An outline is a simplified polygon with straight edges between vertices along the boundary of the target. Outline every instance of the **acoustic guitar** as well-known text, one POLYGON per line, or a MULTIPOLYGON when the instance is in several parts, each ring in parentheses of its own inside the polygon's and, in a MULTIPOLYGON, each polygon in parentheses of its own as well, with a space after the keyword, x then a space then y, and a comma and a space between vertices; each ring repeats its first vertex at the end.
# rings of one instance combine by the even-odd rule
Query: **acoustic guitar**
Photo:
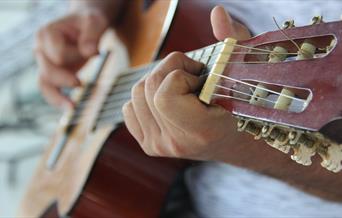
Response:
MULTIPOLYGON (((185 54, 191 58, 201 62, 206 66, 201 74, 206 79, 198 98, 205 104, 217 104, 222 106, 238 119, 238 130, 252 134, 255 139, 261 139, 274 148, 286 153, 292 153, 291 158, 298 163, 307 166, 312 163, 311 158, 317 153, 322 159, 321 165, 331 171, 337 173, 342 169, 342 139, 339 133, 342 129, 342 87, 342 78, 339 72, 342 67, 339 62, 342 52, 340 42, 342 25, 341 21, 324 23, 321 17, 314 17, 311 26, 295 27, 293 21, 286 22, 283 28, 272 32, 268 32, 245 41, 239 41, 229 38, 222 42, 214 43, 208 20, 209 12, 213 5, 205 1, 179 1, 177 10, 175 1, 156 1, 148 11, 140 15, 140 28, 119 29, 119 34, 127 47, 134 67, 152 60, 163 39, 164 43, 159 53, 160 57, 172 50, 188 51, 205 45, 212 44, 185 54), (164 39, 162 28, 168 20, 166 15, 176 11, 168 36, 164 39), (189 21, 200 22, 199 26, 189 21), (141 34, 132 34, 134 30, 141 34), (155 33, 155 39, 150 37, 155 33)), ((134 83, 140 79, 154 67, 157 62, 113 74, 112 53, 105 53, 99 64, 98 71, 93 81, 84 88, 78 99, 76 109, 68 115, 64 126, 56 134, 37 171, 21 207, 21 214, 39 217, 156 217, 167 216, 167 203, 172 195, 172 187, 178 174, 188 164, 181 160, 146 157, 122 124, 121 107, 130 97, 130 90, 134 83)))

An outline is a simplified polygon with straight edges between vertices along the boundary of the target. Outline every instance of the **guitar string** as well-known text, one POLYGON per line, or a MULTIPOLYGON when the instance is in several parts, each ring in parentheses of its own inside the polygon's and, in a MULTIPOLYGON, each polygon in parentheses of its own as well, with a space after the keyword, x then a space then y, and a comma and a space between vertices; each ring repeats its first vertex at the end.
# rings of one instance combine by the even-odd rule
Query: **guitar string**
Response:
MULTIPOLYGON (((113 125, 113 122, 117 121, 118 122, 123 122, 123 116, 121 112, 121 107, 124 105, 119 105, 115 108, 119 109, 120 107, 120 110, 110 111, 102 116, 97 120, 96 119, 97 125, 97 126, 101 126, 104 125, 109 124, 113 125)), ((224 94, 215 93, 214 92, 212 96, 214 96, 220 98, 225 98, 237 100, 249 103, 251 101, 250 100, 233 96, 224 94)), ((272 101, 268 99, 260 97, 257 98, 264 101, 272 102, 270 103, 275 104, 276 104, 276 101, 272 101)), ((237 90, 231 89, 231 91, 240 93, 241 92, 237 90)), ((248 96, 252 96, 252 95, 245 93, 244 94, 248 96)), ((129 100, 129 97, 126 99, 129 100)))
MULTIPOLYGON (((252 98, 253 97, 254 97, 260 100, 266 101, 270 103, 276 104, 278 102, 274 101, 273 101, 263 97, 255 96, 246 92, 244 92, 234 89, 219 85, 215 85, 216 87, 221 88, 225 90, 235 92, 235 93, 244 95, 252 98)), ((213 93, 216 94, 218 93, 213 93)), ((236 96, 231 96, 234 97, 236 96)))
MULTIPOLYGON (((266 54, 285 55, 296 55, 299 53, 292 53, 288 52, 288 53, 273 51, 270 50, 257 48, 253 47, 245 46, 237 44, 233 44, 229 43, 231 45, 232 45, 235 47, 239 47, 246 48, 254 50, 263 51, 261 52, 228 52, 221 52, 213 53, 209 55, 200 57, 200 59, 210 58, 214 56, 218 56, 220 54, 253 54, 251 55, 266 54)), ((228 44, 228 43, 223 42, 219 42, 219 43, 214 44, 203 48, 201 49, 190 52, 187 54, 194 54, 199 51, 204 51, 209 48, 213 47, 217 47, 217 45, 222 44, 228 44)), ((132 73, 134 74, 135 73, 145 69, 144 67, 137 67, 136 69, 132 69, 125 74, 121 75, 123 76, 128 75, 132 73)), ((152 65, 150 64, 151 65, 146 65, 148 66, 152 65)), ((247 63, 252 63, 250 62, 249 62, 247 63)))
MULTIPOLYGON (((219 62, 208 64, 207 63, 206 67, 215 65, 216 64, 270 64, 269 62, 263 61, 259 61, 241 62, 236 61, 232 62, 219 62)), ((114 86, 126 83, 130 83, 132 81, 137 81, 135 80, 137 76, 137 75, 139 76, 140 72, 136 72, 139 73, 139 74, 135 74, 131 75, 133 78, 132 80, 126 79, 127 80, 120 81, 120 77, 119 80, 114 85, 114 86)), ((231 54, 251 54, 251 52, 231 52, 233 53, 228 53, 231 54)), ((296 53, 276 53, 279 54, 289 54, 287 55, 294 54, 298 54, 296 53)), ((265 53, 258 52, 256 53, 252 53, 255 54, 270 54, 265 52, 265 53)), ((207 57, 211 57, 216 55, 214 54, 207 56, 207 57)), ((87 95, 91 95, 93 93, 87 93, 87 95)), ((201 57, 201 59, 206 58, 206 57, 201 57)), ((219 54, 221 54, 226 53, 224 52, 223 52, 219 54)), ((85 101, 87 100, 85 97, 85 101)), ((218 54, 220 53, 216 53, 218 54)), ((124 74, 123 76, 125 76, 124 74)))
MULTIPOLYGON (((236 44, 232 44, 233 46, 247 48, 261 51, 265 51, 263 52, 232 52, 228 54, 235 54, 233 53, 240 54, 271 54, 272 52, 272 51, 269 50, 256 48, 245 46, 240 45, 236 44)), ((256 61, 258 62, 226 62, 229 63, 238 63, 242 64, 251 63, 270 63, 268 62, 256 61)), ((287 55, 293 54, 297 54, 295 53, 284 53, 274 52, 272 53, 275 54, 289 54, 287 55)), ((298 99, 299 98, 294 98, 291 96, 284 95, 285 97, 289 97, 294 99, 298 99)), ((212 54, 206 57, 208 57, 208 58, 216 55, 216 54, 212 54)), ((214 63, 214 65, 217 64, 227 64, 225 63, 214 63)), ((265 89, 265 91, 270 91, 274 93, 273 91, 271 90, 265 89)), ((228 77, 227 77, 224 79, 233 79, 228 77)), ((205 57, 200 57, 200 59, 207 58, 205 57)), ((281 96, 281 93, 275 93, 276 94, 280 94, 281 96)), ((219 53, 218 54, 222 54, 223 52, 219 53)), ((216 45, 211 45, 214 46, 218 46, 216 45)), ((250 84, 245 84, 248 85, 252 85, 250 84)), ((195 53, 196 51, 192 52, 195 53)), ((226 43, 224 44, 229 44, 227 43, 226 43)), ((130 82, 130 80, 127 81, 130 82)), ((298 100, 303 100, 301 99, 300 99, 298 100)), ((88 101, 86 100, 85 100, 86 102, 88 101)), ((204 54, 204 49, 203 52, 204 54)), ((208 64, 207 66, 209 66, 208 64)))
MULTIPOLYGON (((218 56, 220 54, 250 54, 254 55, 263 54, 269 54, 286 55, 295 55, 299 53, 292 53, 274 52, 270 51, 268 52, 229 52, 231 53, 225 52, 221 52, 213 53, 213 54, 201 57, 199 58, 202 59, 218 56)), ((126 77, 140 75, 135 73, 139 73, 143 70, 145 70, 145 68, 141 67, 143 68, 139 68, 136 70, 131 70, 120 76, 122 77, 126 77)), ((236 63, 269 63, 267 62, 233 62, 236 63)), ((96 84, 94 83, 87 83, 90 85, 96 84)), ((87 93, 86 95, 91 95, 91 93, 87 93)), ((209 66, 211 65, 207 65, 205 66, 209 66)), ((121 83, 117 83, 115 84, 119 84, 121 83)), ((198 61, 200 61, 199 59, 198 61)), ((125 79, 124 81, 126 81, 125 79)), ((120 82, 119 80, 118 82, 120 82)))
MULTIPOLYGON (((299 53, 300 51, 303 55, 303 52, 301 48, 300 48, 296 42, 285 33, 285 31, 280 28, 277 22, 273 16, 273 19, 276 25, 283 35, 289 40, 297 47, 299 53)), ((253 50, 267 52, 266 54, 271 53, 272 53, 272 51, 265 49, 255 48, 241 45, 237 44, 233 43, 235 44, 231 44, 234 47, 238 47, 251 49, 253 50)), ((209 48, 214 47, 211 53, 213 53, 213 52, 218 45, 223 44, 229 44, 231 43, 221 42, 205 47, 205 48, 201 49, 203 50, 201 56, 204 56, 202 55, 206 52, 202 49, 208 49, 209 48)), ((273 54, 284 54, 282 53, 281 53, 273 51, 273 54)), ((197 55, 196 54, 195 52, 198 52, 198 50, 197 50, 193 52, 193 56, 197 55)), ((223 78, 228 79, 232 79, 234 78, 224 77, 223 78)), ((295 53, 289 53, 286 55, 297 54, 295 53)), ((288 96, 290 97, 294 99, 298 99, 291 96, 288 96)), ((250 84, 243 82, 242 84, 244 83, 248 85, 249 86, 250 84)), ((213 54, 211 54, 208 60, 209 60, 213 54)), ((275 92, 271 90, 271 94, 275 92)), ((259 62, 253 62, 256 63, 261 63, 259 62)), ((285 97, 288 97, 286 94, 285 97)), ((249 52, 250 54, 253 52, 249 52)), ((269 62, 265 62, 263 63, 267 63, 269 62)), ((242 53, 241 51, 240 55, 242 53)), ((266 89, 265 89, 266 91, 268 90, 266 89)), ((202 57, 200 57, 200 58, 201 59, 202 57)), ((281 92, 280 95, 282 94, 281 92)), ((231 52, 230 54, 232 54, 231 52)), ((206 61, 208 62, 210 61, 206 61)), ((231 63, 233 63, 232 61, 231 63)), ((225 64, 227 64, 226 62, 225 64)), ((221 74, 220 76, 222 76, 221 74)), ((277 92, 276 94, 278 94, 277 92)), ((301 98, 300 100, 302 100, 301 98)))
MULTIPOLYGON (((253 50, 261 51, 263 52, 234 52, 234 51, 229 53, 225 52, 212 53, 212 54, 206 56, 200 57, 200 59, 209 58, 221 54, 256 54, 254 55, 261 54, 266 54, 285 55, 283 54, 290 55, 295 55, 299 53, 288 53, 273 51, 265 49, 258 48, 246 46, 238 44, 234 44, 227 42, 219 42, 212 45, 193 51, 188 53, 188 55, 192 54, 194 55, 197 53, 195 52, 203 51, 201 52, 205 53, 205 50, 214 47, 212 51, 216 49, 214 48, 222 44, 227 45, 231 45, 234 47, 238 47, 245 48, 253 50)), ((139 74, 139 70, 143 70, 145 68, 143 67, 138 67, 137 70, 139 74)), ((125 75, 132 73, 134 74, 135 72, 134 73, 135 70, 134 69, 130 71, 125 75)), ((247 62, 250 63, 262 63, 260 62, 247 62)), ((265 63, 269 63, 267 62, 262 62, 265 63)), ((240 62, 243 63, 245 62, 240 62)), ((152 64, 148 65, 149 66, 152 64)))
MULTIPOLYGON (((103 123, 100 121, 105 120, 111 118, 116 113, 121 112, 122 107, 127 101, 131 99, 131 95, 127 91, 126 95, 121 98, 120 101, 115 101, 110 108, 103 108, 101 109, 99 114, 100 114, 96 120, 96 123, 103 123)), ((241 94, 245 95, 249 97, 254 97, 252 94, 233 89, 219 85, 215 85, 216 87, 231 91, 235 93, 241 94)), ((248 102, 251 100, 236 97, 234 96, 221 94, 217 93, 213 93, 213 96, 227 98, 243 101, 248 102)), ((83 122, 89 121, 89 120, 85 118, 90 118, 90 114, 82 116, 82 121, 73 122, 69 124, 71 125, 75 125, 80 123, 83 122)), ((294 99, 295 100, 303 101, 304 100, 300 99, 277 92, 272 92, 275 94, 279 96, 283 96, 294 99)), ((263 100, 261 101, 269 102, 273 104, 277 104, 277 101, 273 101, 263 97, 257 97, 258 100, 263 100)), ((252 87, 260 89, 262 88, 252 85, 252 87)), ((248 86, 250 86, 250 84, 246 83, 242 83, 248 86)), ((242 81, 237 80, 240 84, 242 81)), ((221 75, 217 74, 215 74, 219 76, 221 75)))
MULTIPOLYGON (((238 80, 231 77, 226 76, 214 73, 209 73, 216 76, 221 77, 225 79, 230 80, 234 82, 239 83, 246 85, 250 87, 257 88, 261 90, 267 91, 267 92, 275 94, 281 96, 289 98, 293 100, 301 101, 305 102, 305 100, 301 99, 291 96, 279 92, 273 91, 273 90, 262 87, 257 87, 257 86, 247 82, 241 81, 243 80, 238 80)), ((112 93, 110 92, 108 95, 107 99, 104 103, 104 105, 112 104, 110 103, 113 101, 115 101, 119 100, 114 97, 118 94, 116 92, 112 93), (113 98, 115 99, 112 99, 113 98)), ((223 63, 214 63, 217 64, 225 64, 223 63)))
MULTIPOLYGON (((128 89, 129 92, 123 92, 124 95, 118 99, 113 99, 110 101, 106 100, 103 104, 104 105, 100 111, 99 112, 99 117, 100 117, 104 116, 102 114, 107 111, 111 111, 119 107, 116 106, 123 106, 123 104, 116 105, 119 103, 124 103, 130 99, 130 89, 128 89), (125 96, 126 93, 128 97, 125 96)), ((211 73, 211 74, 219 77, 225 79, 238 83, 244 84, 244 85, 269 92, 274 94, 278 96, 281 96, 306 103, 306 101, 304 100, 278 92, 265 88, 261 87, 239 80, 229 77, 214 73, 211 73)), ((236 92, 240 94, 244 94, 247 96, 252 96, 252 95, 235 90, 230 90, 230 91, 236 92)), ((83 119, 83 117, 87 117, 91 114, 85 114, 80 113, 79 118, 83 119)), ((258 97, 259 99, 264 100, 270 102, 270 100, 264 98, 258 97)), ((71 122, 71 125, 77 124, 77 119, 75 122, 71 122)), ((115 94, 110 97, 115 97, 119 95, 115 94)), ((221 88, 223 88, 223 86, 215 85, 221 88)), ((224 87, 228 90, 230 88, 224 87)), ((271 103, 277 103, 272 101, 271 103)))
POLYGON ((306 103, 306 100, 300 99, 289 95, 274 91, 270 89, 262 87, 246 82, 242 81, 243 80, 234 79, 234 78, 223 75, 218 74, 214 73, 209 73, 212 75, 214 75, 227 80, 243 84, 244 85, 248 86, 265 91, 269 92, 270 93, 278 95, 284 97, 294 100, 300 101, 306 103))

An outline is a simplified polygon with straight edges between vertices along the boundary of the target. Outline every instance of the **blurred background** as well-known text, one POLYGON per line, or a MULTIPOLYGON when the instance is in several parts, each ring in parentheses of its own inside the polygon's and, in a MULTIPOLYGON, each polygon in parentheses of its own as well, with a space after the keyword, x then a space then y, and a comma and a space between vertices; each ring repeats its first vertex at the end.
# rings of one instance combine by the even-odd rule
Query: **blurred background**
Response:
POLYGON ((0 198, 0 217, 14 217, 21 198, 33 174, 34 170, 45 147, 58 121, 60 112, 48 106, 44 101, 39 91, 37 83, 37 70, 32 50, 34 43, 34 36, 37 29, 50 20, 60 16, 67 11, 67 2, 62 0, 0 0, 0 87, 0 198))

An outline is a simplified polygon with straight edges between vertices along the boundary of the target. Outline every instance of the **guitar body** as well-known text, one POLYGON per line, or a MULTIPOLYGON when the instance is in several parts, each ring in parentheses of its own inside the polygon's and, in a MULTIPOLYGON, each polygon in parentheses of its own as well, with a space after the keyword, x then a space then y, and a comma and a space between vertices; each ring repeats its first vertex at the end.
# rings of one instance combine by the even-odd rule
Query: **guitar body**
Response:
MULTIPOLYGON (((54 136, 38 167, 33 179, 22 202, 19 213, 20 217, 61 217, 65 216, 86 218, 99 217, 123 217, 128 218, 159 217, 170 189, 180 171, 186 166, 186 161, 171 159, 149 157, 143 153, 138 144, 123 125, 116 127, 109 125, 93 130, 93 125, 96 118, 96 113, 111 84, 105 81, 114 81, 121 71, 116 68, 118 60, 113 51, 105 65, 98 80, 102 85, 94 90, 90 101, 84 112, 88 115, 82 124, 77 125, 69 136, 65 146, 54 168, 48 169, 46 164, 59 139, 63 134, 63 128, 59 129, 54 136)), ((131 66, 137 66, 151 62, 158 57, 162 57, 174 50, 187 51, 199 48, 215 42, 210 25, 210 10, 215 6, 215 1, 157 0, 146 10, 142 10, 142 0, 130 1, 128 11, 123 17, 122 25, 117 28, 117 34, 127 49, 131 66)))

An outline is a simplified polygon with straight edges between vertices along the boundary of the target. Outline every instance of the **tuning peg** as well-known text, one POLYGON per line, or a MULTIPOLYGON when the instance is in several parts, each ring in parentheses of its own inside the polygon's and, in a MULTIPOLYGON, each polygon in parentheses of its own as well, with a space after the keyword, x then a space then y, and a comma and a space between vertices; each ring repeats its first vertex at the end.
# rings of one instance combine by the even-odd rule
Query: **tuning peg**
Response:
POLYGON ((289 142, 291 145, 295 145, 297 144, 299 139, 303 133, 304 132, 297 130, 293 130, 295 131, 290 131, 288 136, 289 140, 289 142))
POLYGON ((328 53, 329 52, 335 47, 337 42, 336 39, 332 39, 330 43, 326 48, 326 52, 328 53))
POLYGON ((283 25, 283 29, 287 29, 295 27, 294 20, 287 20, 289 21, 285 21, 283 25))
POLYGON ((261 127, 257 126, 253 121, 249 120, 247 120, 239 119, 237 124, 238 128, 238 131, 242 132, 244 131, 256 137, 255 138, 255 139, 259 139, 261 137, 257 137, 261 134, 261 127))
POLYGON ((265 100, 263 99, 267 98, 268 93, 269 94, 266 87, 262 84, 259 83, 256 87, 254 91, 253 90, 253 95, 252 95, 250 100, 249 103, 255 105, 261 106, 265 104, 265 100))
POLYGON ((299 52, 298 50, 298 55, 296 59, 296 60, 300 60, 311 59, 314 57, 316 50, 316 46, 309 41, 310 40, 305 40, 301 46, 299 52))
POLYGON ((273 63, 281 62, 285 60, 287 57, 287 53, 288 53, 287 49, 284 48, 280 46, 276 46, 272 51, 269 56, 269 58, 268 62, 273 63))
POLYGON ((337 172, 341 171, 342 167, 341 160, 342 162, 342 145, 334 144, 333 142, 328 148, 327 147, 325 152, 319 152, 319 153, 323 160, 321 163, 322 166, 330 171, 337 173, 337 172))
POLYGON ((291 148, 291 146, 286 142, 288 141, 282 141, 277 139, 273 140, 271 138, 267 138, 266 140, 265 138, 266 143, 272 147, 284 153, 288 154, 291 148))
POLYGON ((285 133, 279 129, 274 127, 275 126, 264 126, 261 131, 262 133, 261 132, 262 137, 266 138, 265 140, 267 144, 268 144, 272 147, 284 153, 288 153, 289 152, 291 147, 288 142, 289 142, 289 140, 286 133, 285 133))
POLYGON ((295 154, 291 155, 291 159, 302 165, 307 166, 312 164, 312 162, 311 157, 315 155, 316 151, 316 149, 314 146, 310 147, 306 146, 303 144, 296 144, 298 145, 293 148, 295 154))
POLYGON ((312 24, 311 22, 312 25, 316 24, 323 23, 323 16, 314 16, 312 19, 312 24))

